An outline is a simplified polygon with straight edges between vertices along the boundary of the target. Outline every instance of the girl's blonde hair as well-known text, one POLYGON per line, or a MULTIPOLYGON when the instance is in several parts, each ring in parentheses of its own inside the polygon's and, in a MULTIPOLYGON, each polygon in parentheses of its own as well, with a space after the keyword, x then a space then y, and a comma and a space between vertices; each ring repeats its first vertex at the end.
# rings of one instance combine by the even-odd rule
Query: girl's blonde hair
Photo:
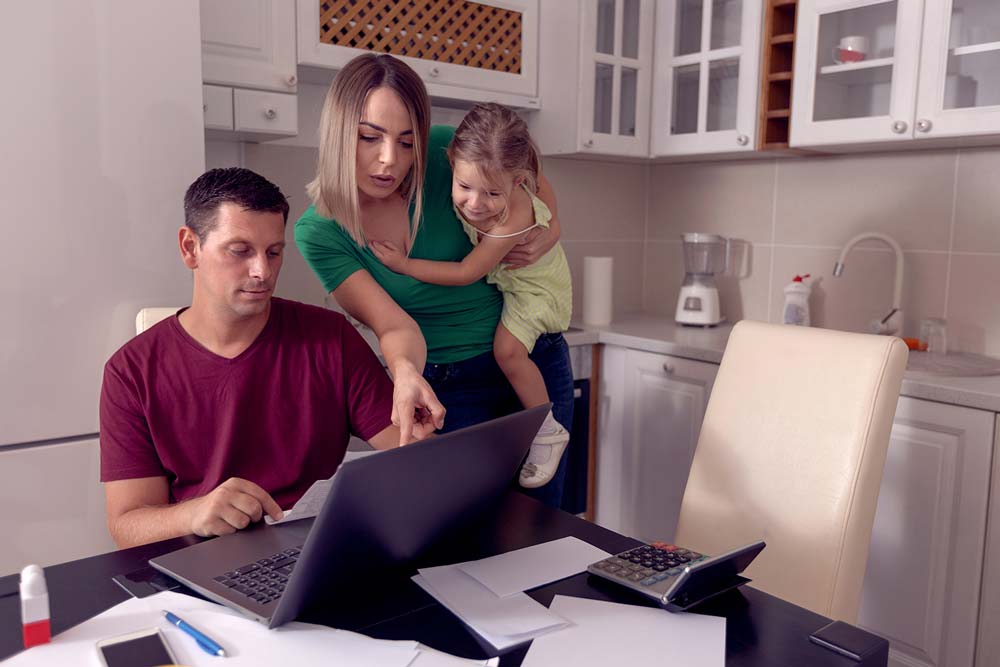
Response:
POLYGON ((319 132, 319 151, 316 177, 305 187, 319 215, 336 220, 359 246, 366 246, 367 240, 363 230, 359 200, 356 167, 358 127, 367 97, 375 89, 385 87, 396 93, 408 111, 413 131, 414 161, 410 171, 400 184, 399 189, 414 208, 410 224, 410 248, 415 240, 422 212, 423 188, 429 130, 430 106, 425 86, 416 73, 402 61, 389 55, 368 53, 352 59, 337 74, 328 91, 322 110, 319 132))
POLYGON ((531 193, 537 193, 540 168, 539 152, 531 138, 524 120, 508 108, 495 103, 476 104, 461 121, 447 150, 447 154, 453 168, 457 160, 473 164, 486 182, 498 186, 502 184, 504 174, 509 175, 515 182, 522 180, 531 193))

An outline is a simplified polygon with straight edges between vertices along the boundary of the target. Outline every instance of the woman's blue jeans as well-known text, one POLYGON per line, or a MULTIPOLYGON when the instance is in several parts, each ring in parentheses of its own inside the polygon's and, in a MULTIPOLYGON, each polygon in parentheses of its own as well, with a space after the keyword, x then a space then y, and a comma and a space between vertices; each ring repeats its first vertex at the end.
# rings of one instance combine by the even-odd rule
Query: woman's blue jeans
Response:
MULTIPOLYGON (((443 432, 447 432, 503 416, 522 409, 521 403, 495 360, 492 351, 467 360, 446 364, 427 364, 423 374, 447 411, 443 432)), ((538 367, 544 379, 555 419, 568 430, 573 426, 573 380, 567 343, 561 334, 543 334, 537 341, 530 357, 538 367)), ((550 506, 560 508, 566 472, 567 457, 565 449, 557 471, 551 482, 537 489, 518 489, 550 506)))

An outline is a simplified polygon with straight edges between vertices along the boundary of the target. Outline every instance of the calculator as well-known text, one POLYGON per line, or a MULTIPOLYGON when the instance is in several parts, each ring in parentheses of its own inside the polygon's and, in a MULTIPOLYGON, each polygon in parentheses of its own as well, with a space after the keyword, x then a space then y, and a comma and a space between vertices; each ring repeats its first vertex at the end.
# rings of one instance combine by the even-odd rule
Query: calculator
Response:
POLYGON ((751 581, 740 574, 767 545, 761 540, 715 556, 710 557, 692 550, 661 542, 641 545, 589 565, 588 572, 634 590, 663 607, 677 611, 687 609, 713 596, 751 581))

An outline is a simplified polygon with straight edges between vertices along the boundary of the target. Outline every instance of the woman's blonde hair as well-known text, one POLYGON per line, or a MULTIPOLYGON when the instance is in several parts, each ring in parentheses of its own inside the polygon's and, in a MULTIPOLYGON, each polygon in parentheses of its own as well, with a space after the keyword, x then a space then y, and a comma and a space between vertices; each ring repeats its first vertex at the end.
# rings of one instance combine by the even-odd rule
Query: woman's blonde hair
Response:
MULTIPOLYGON (((466 115, 456 129, 452 140, 447 150, 447 154, 453 168, 457 160, 467 162, 474 166, 486 182, 498 186, 502 184, 504 175, 509 175, 515 182, 522 180, 531 193, 537 193, 540 168, 539 152, 528 131, 526 122, 510 109, 495 103, 476 104, 466 115)), ((500 218, 505 219, 508 206, 500 218)))
POLYGON ((321 115, 317 175, 307 186, 307 192, 320 215, 336 220, 360 247, 367 243, 362 224, 356 170, 358 127, 367 97, 375 89, 385 87, 396 93, 408 111, 413 129, 414 161, 410 171, 400 184, 399 189, 414 208, 410 224, 410 248, 417 233, 422 212, 423 188, 429 130, 430 105, 425 86, 416 73, 402 61, 389 55, 368 53, 353 59, 336 75, 327 93, 321 115))

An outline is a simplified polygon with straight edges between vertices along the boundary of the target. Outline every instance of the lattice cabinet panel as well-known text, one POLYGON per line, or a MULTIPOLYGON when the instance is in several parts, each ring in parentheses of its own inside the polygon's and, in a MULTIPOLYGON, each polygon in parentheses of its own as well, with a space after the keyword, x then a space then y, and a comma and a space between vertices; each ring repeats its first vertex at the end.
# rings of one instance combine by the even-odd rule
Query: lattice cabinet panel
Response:
POLYGON ((337 69, 361 52, 387 53, 404 59, 424 80, 432 97, 474 101, 494 100, 509 105, 537 109, 538 43, 538 0, 325 0, 297 0, 298 65, 314 72, 319 68, 337 69))
POLYGON ((521 48, 522 12, 463 0, 329 0, 319 3, 320 41, 328 44, 381 52, 489 70, 516 73, 521 73, 521 48))

